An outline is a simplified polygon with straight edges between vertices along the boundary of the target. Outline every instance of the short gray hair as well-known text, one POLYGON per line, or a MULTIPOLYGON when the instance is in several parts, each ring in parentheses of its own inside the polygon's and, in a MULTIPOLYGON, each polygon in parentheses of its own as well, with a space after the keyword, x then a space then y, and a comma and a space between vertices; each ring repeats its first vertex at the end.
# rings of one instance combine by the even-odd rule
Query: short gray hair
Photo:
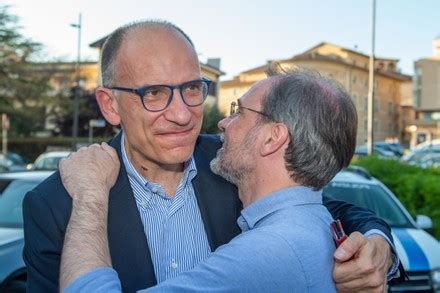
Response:
POLYGON ((185 32, 175 25, 167 21, 161 20, 147 20, 143 21, 135 22, 122 26, 117 29, 107 37, 102 49, 101 62, 102 84, 106 87, 112 87, 116 74, 116 57, 120 48, 130 32, 139 28, 159 28, 166 29, 181 35, 188 41, 190 45, 194 48, 194 44, 185 32))
POLYGON ((268 72, 268 76, 276 76, 273 86, 263 99, 262 106, 263 112, 269 115, 273 120, 284 123, 289 129, 290 141, 285 153, 285 160, 286 168, 290 173, 291 178, 300 184, 311 187, 317 190, 322 188, 343 168, 349 165, 355 150, 357 129, 357 115, 355 106, 350 97, 341 85, 331 79, 321 76, 318 72, 299 68, 287 71, 271 66, 268 72))

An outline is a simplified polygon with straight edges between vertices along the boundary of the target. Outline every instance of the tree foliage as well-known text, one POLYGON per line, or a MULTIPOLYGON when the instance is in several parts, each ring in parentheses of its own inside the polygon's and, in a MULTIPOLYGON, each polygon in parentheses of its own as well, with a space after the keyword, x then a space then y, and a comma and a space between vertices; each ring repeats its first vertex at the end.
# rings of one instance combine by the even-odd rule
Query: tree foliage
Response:
POLYGON ((47 94, 50 88, 48 85, 49 76, 44 74, 37 74, 32 69, 32 64, 31 59, 41 51, 42 45, 33 41, 21 35, 17 17, 8 12, 9 7, 4 5, 0 5, 0 49, 0 112, 5 113, 9 116, 11 124, 10 132, 12 136, 23 136, 28 135, 43 129, 44 125, 46 110, 46 106, 49 101, 47 94))
POLYGON ((410 166, 394 160, 382 160, 374 156, 363 158, 353 163, 363 167, 369 171, 371 175, 377 178, 385 184, 399 199, 407 209, 414 217, 418 214, 423 214, 432 218, 434 226, 431 232, 438 239, 440 239, 440 169, 424 169, 414 166, 410 166))
MULTIPOLYGON (((54 136, 64 136, 68 137, 72 135, 74 108, 74 101, 75 91, 78 90, 79 92, 80 101, 78 127, 78 137, 87 137, 89 134, 89 121, 92 119, 104 119, 101 113, 95 97, 95 93, 93 91, 89 91, 79 88, 74 87, 72 88, 66 88, 57 92, 53 97, 54 105, 55 105, 50 111, 50 117, 49 122, 57 126, 52 131, 54 136)), ((118 129, 106 122, 106 126, 102 128, 93 128, 93 136, 108 137, 112 137, 118 129)))
POLYGON ((202 128, 201 133, 214 134, 219 133, 220 131, 217 126, 219 121, 223 119, 225 116, 221 113, 216 105, 212 105, 206 104, 204 108, 204 115, 202 128))

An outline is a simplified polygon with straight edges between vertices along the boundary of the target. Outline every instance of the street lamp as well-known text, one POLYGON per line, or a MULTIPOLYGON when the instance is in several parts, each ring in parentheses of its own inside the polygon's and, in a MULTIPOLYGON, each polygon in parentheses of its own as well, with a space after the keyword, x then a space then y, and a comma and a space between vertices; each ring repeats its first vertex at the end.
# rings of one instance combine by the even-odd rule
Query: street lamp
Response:
POLYGON ((71 26, 78 29, 78 43, 77 52, 76 75, 76 82, 74 102, 74 114, 72 135, 73 139, 72 146, 72 150, 76 150, 77 141, 78 133, 79 108, 80 84, 80 65, 81 57, 80 52, 81 40, 82 18, 81 14, 80 12, 78 23, 74 24, 71 24, 71 26))
POLYGON ((374 125, 374 71, 375 37, 375 20, 376 4, 376 0, 372 0, 372 35, 371 51, 369 63, 369 81, 368 100, 367 127, 368 125, 367 140, 367 151, 368 155, 372 155, 373 153, 374 125))

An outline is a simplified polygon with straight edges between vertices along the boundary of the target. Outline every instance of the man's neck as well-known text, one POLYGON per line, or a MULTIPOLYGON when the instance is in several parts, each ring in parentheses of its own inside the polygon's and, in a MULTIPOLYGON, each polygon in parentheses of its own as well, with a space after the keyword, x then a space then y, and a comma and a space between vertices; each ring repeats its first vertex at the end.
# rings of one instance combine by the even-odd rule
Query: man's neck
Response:
POLYGON ((151 182, 159 184, 164 188, 165 192, 169 197, 173 197, 175 193, 183 175, 184 167, 184 163, 172 164, 160 164, 156 162, 152 161, 148 159, 143 155, 137 151, 127 146, 125 142, 125 151, 129 160, 135 169, 142 177, 151 182))
POLYGON ((267 172, 268 169, 263 169, 262 173, 255 170, 255 171, 243 177, 237 184, 238 189, 239 193, 239 197, 242 202, 244 207, 248 206, 254 202, 264 197, 273 192, 289 187, 301 185, 292 180, 287 172, 278 172, 275 170, 271 170, 271 172, 267 172))

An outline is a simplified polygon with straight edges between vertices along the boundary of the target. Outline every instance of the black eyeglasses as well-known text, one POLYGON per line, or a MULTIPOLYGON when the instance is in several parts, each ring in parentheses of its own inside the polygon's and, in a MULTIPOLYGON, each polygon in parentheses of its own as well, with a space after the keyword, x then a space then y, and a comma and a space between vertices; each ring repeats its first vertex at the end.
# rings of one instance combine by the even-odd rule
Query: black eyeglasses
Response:
POLYGON ((230 112, 230 116, 234 116, 238 112, 240 108, 245 109, 258 114, 262 115, 271 120, 273 120, 269 115, 263 112, 256 110, 255 110, 251 108, 245 107, 236 103, 234 100, 232 103, 231 101, 230 112))
POLYGON ((140 98, 143 106, 147 111, 154 112, 158 112, 167 108, 170 104, 173 98, 174 89, 179 89, 183 102, 190 107, 195 107, 201 105, 207 97, 209 88, 211 81, 207 79, 203 78, 199 80, 194 80, 177 85, 149 85, 138 88, 114 87, 109 87, 109 89, 123 91, 137 94, 140 98))

